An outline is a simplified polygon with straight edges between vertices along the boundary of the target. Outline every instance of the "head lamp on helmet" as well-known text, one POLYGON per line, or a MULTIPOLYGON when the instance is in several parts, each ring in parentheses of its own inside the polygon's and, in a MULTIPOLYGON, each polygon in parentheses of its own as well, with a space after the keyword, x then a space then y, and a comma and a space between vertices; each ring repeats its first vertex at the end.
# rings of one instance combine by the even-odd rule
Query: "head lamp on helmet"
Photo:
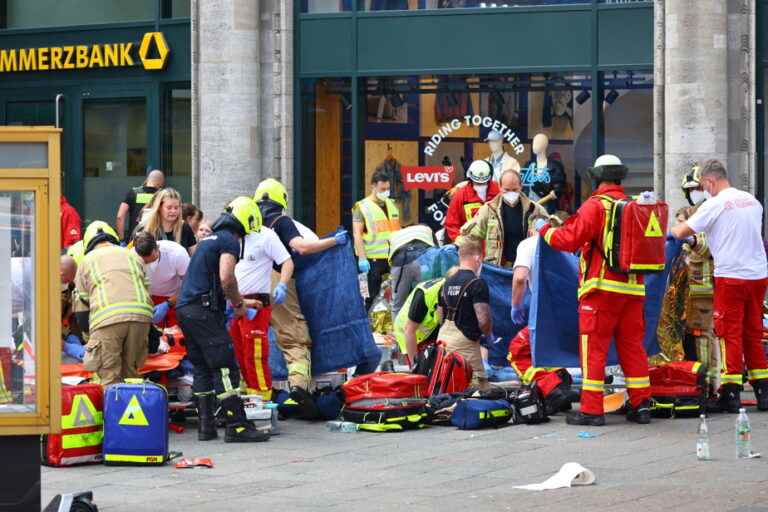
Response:
POLYGON ((86 229, 83 239, 84 254, 88 254, 92 250, 99 244, 104 242, 108 242, 116 245, 119 244, 119 238, 116 232, 110 225, 103 221, 93 221, 86 229))
POLYGON ((467 178, 474 183, 483 184, 488 182, 491 180, 493 173, 493 168, 489 161, 481 160, 475 160, 470 165, 466 174, 467 178))
POLYGON ((226 208, 226 213, 235 219, 242 230, 241 234, 244 236, 250 233, 260 231, 262 224, 262 217, 259 209, 253 199, 244 196, 240 196, 232 201, 226 208))
POLYGON ((269 178, 264 180, 258 185, 253 198, 256 203, 260 202, 264 200, 270 200, 278 204, 284 209, 288 207, 287 192, 284 185, 279 181, 273 178, 269 178))
POLYGON ((620 182, 625 179, 628 173, 628 169, 616 155, 606 154, 597 158, 593 166, 587 170, 593 180, 599 184, 601 182, 620 182))

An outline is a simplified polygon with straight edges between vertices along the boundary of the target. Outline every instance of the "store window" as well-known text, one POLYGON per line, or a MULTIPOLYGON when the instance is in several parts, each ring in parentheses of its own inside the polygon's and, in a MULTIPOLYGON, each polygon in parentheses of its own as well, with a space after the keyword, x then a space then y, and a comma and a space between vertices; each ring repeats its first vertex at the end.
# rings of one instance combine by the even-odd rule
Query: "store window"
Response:
POLYGON ((169 90, 165 99, 164 133, 163 153, 164 169, 169 176, 191 176, 191 89, 187 88, 174 88, 169 90))
POLYGON ((85 0, 3 0, 0 5, 0 28, 17 29, 127 22, 155 20, 158 0, 103 1, 85 0))
POLYGON ((191 17, 191 0, 162 0, 162 12, 163 18, 187 18, 191 17))
POLYGON ((302 13, 329 13, 347 11, 351 11, 354 0, 300 0, 301 4, 300 8, 302 13))
POLYGON ((496 0, 492 1, 486 0, 358 0, 358 9, 368 11, 407 10, 436 9, 469 8, 509 9, 520 7, 542 6, 572 4, 589 4, 592 0, 496 0))

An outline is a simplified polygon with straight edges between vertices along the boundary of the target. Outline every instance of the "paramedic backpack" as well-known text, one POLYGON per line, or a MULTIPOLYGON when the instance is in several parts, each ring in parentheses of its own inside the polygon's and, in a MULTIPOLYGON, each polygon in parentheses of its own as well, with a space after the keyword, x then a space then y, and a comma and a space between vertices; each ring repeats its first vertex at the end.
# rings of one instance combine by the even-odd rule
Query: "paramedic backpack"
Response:
POLYGON ((642 192, 640 200, 616 199, 606 195, 598 196, 606 210, 606 219, 603 237, 604 256, 609 268, 613 271, 623 273, 653 273, 663 271, 665 264, 665 232, 668 220, 668 205, 664 202, 653 199, 650 192, 642 192))
POLYGON ((61 413, 62 434, 42 435, 42 445, 41 456, 43 465, 59 467, 81 464, 96 463, 102 463, 102 453, 103 425, 102 417, 103 405, 103 393, 101 384, 82 384, 78 385, 63 385, 61 389, 62 408, 61 413))

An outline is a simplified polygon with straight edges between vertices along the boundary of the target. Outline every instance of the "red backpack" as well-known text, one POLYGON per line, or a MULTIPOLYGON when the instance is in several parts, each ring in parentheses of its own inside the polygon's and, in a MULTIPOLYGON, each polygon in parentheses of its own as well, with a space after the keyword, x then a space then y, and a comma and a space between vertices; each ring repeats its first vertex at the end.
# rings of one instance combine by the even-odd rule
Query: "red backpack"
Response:
POLYGON ((677 361, 649 367, 649 376, 653 401, 651 410, 654 415, 663 417, 690 416, 697 416, 705 411, 706 387, 706 368, 701 363, 694 361, 677 361))
POLYGON ((459 354, 455 352, 447 353, 443 345, 438 343, 436 359, 435 364, 432 370, 429 388, 431 395, 447 393, 460 393, 466 391, 469 387, 472 379, 473 371, 471 365, 459 354))
POLYGON ((103 417, 103 390, 101 384, 81 384, 76 386, 63 385, 61 389, 61 397, 62 403, 61 414, 62 434, 45 435, 42 439, 42 464, 52 466, 66 466, 90 463, 102 463, 103 417))

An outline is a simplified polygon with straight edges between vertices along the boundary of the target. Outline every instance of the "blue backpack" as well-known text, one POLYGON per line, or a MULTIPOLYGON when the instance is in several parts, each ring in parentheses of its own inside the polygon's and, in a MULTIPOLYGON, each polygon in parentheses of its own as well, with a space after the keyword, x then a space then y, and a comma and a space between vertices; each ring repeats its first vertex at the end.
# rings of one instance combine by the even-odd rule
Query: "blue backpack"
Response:
POLYGON ((467 430, 478 429, 486 427, 497 427, 510 421, 515 414, 514 409, 506 399, 494 400, 467 398, 459 401, 456 406, 451 416, 451 424, 462 430, 467 430))

